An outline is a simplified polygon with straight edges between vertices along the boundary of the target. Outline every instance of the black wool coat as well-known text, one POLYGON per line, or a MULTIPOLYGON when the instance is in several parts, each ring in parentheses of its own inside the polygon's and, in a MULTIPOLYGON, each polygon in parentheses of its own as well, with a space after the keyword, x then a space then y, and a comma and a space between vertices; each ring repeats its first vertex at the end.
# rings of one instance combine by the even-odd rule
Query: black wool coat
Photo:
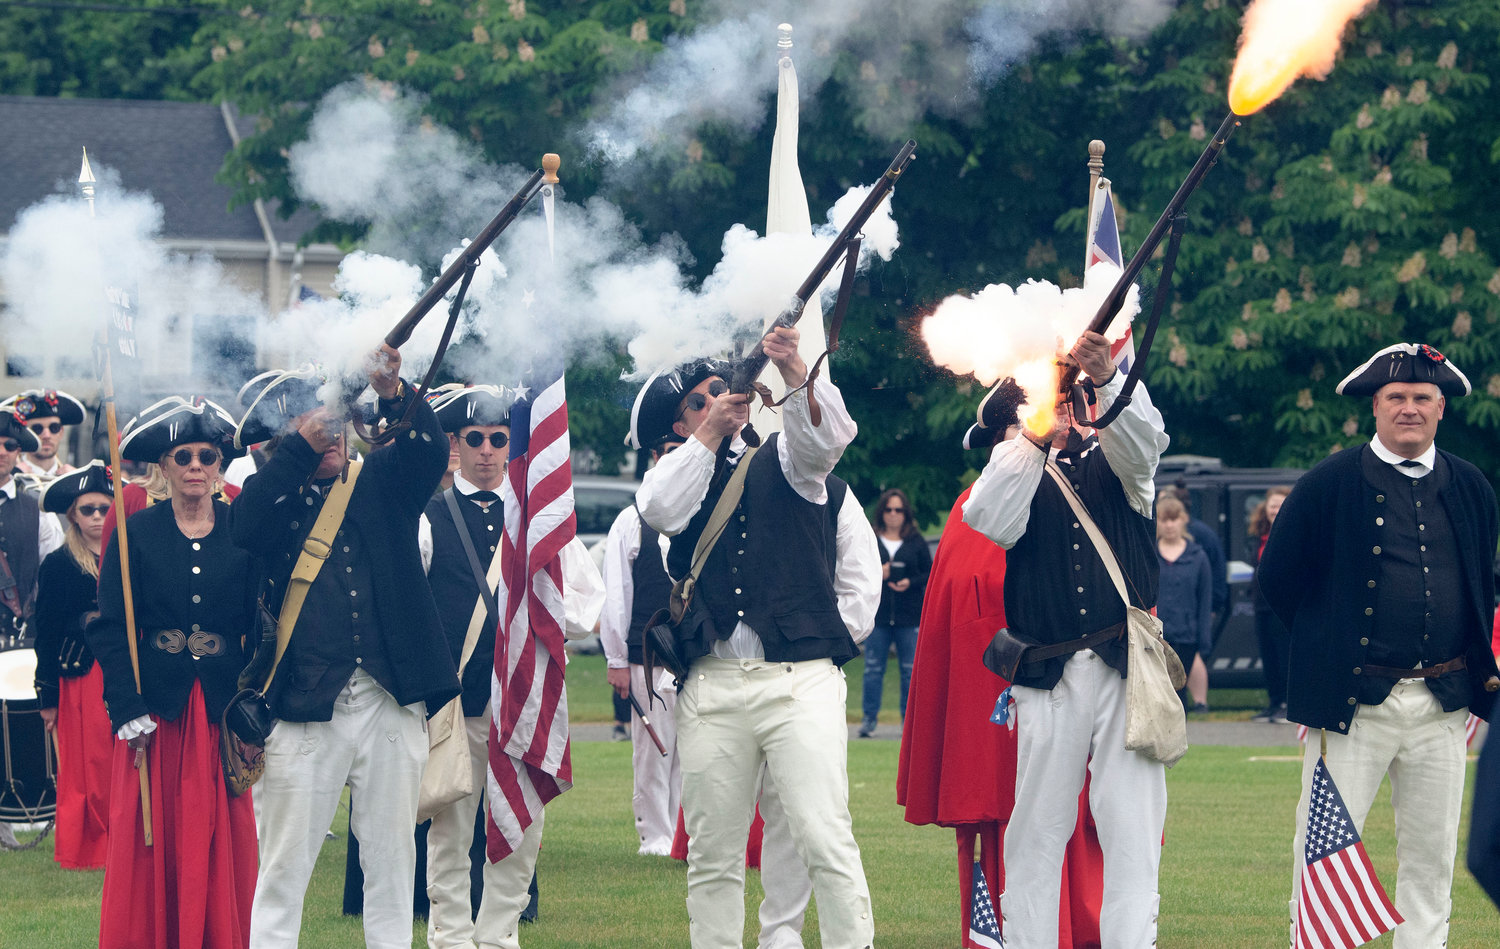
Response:
MULTIPOLYGON (((420 516, 447 468, 448 441, 429 405, 418 399, 412 414, 413 427, 365 458, 345 514, 345 523, 356 524, 367 549, 372 552, 371 572, 378 629, 394 680, 393 697, 402 706, 424 700, 431 714, 460 692, 457 674, 422 566, 417 538, 420 516)), ((307 513, 319 504, 307 504, 308 484, 322 457, 299 433, 288 434, 268 463, 247 479, 230 512, 234 542, 261 557, 265 569, 263 597, 272 615, 278 615, 293 565, 316 519, 307 513)), ((298 659, 298 638, 318 635, 299 620, 269 695, 273 711, 278 711, 277 686, 290 681, 298 659)), ((402 402, 380 401, 382 416, 398 418, 413 395, 409 383, 402 402)))
POLYGON ((86 675, 95 663, 84 634, 85 622, 97 609, 98 581, 78 565, 65 544, 44 559, 38 572, 38 592, 34 617, 36 636, 34 646, 37 657, 36 685, 41 708, 56 708, 59 698, 59 679, 86 675))
MULTIPOLYGON (((1361 453, 1372 449, 1364 445, 1337 452, 1304 475, 1284 502, 1269 537, 1256 575, 1261 592, 1291 633, 1287 715, 1293 722, 1347 734, 1356 704, 1358 668, 1365 664, 1377 598, 1373 578, 1379 577, 1377 519, 1381 512, 1376 492, 1365 483, 1360 466, 1361 453)), ((1493 558, 1500 535, 1500 518, 1493 489, 1474 465, 1439 449, 1453 473, 1448 487, 1439 497, 1452 524, 1468 596, 1464 608, 1470 632, 1465 651, 1473 692, 1470 711, 1488 721, 1496 696, 1484 690, 1485 679, 1498 673, 1489 642, 1494 606, 1493 558)))

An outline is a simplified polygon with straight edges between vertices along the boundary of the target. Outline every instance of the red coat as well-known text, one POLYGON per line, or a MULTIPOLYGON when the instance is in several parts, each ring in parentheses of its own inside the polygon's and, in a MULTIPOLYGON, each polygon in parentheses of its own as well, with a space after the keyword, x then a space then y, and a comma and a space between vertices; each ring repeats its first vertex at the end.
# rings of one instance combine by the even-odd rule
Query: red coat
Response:
POLYGON ((1008 683, 985 668, 980 658, 996 631, 1005 625, 1003 594, 1005 555, 1003 549, 964 523, 961 508, 970 493, 965 489, 951 510, 930 574, 922 612, 915 661, 909 691, 897 780, 897 803, 905 806, 908 823, 950 826, 967 823, 1008 820, 1014 801, 1016 740, 1014 731, 989 721, 997 699, 1008 683))

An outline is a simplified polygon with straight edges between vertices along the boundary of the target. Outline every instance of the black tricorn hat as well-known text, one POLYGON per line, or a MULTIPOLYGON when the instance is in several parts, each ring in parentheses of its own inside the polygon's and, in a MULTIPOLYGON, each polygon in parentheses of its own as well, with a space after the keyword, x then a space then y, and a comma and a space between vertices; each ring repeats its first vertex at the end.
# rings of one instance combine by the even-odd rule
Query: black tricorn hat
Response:
POLYGON ((31 389, 20 392, 1 403, 0 408, 11 409, 25 423, 34 418, 45 418, 56 417, 63 425, 75 425, 83 422, 86 414, 85 405, 74 396, 56 389, 31 389))
POLYGON ((40 443, 35 434, 28 429, 24 421, 10 407, 0 407, 0 438, 6 437, 13 438, 20 443, 20 450, 24 452, 34 452, 40 447, 40 443))
POLYGON ((44 487, 41 497, 42 510, 50 513, 65 514, 77 498, 88 493, 100 493, 113 496, 113 486, 109 468, 104 461, 96 459, 88 465, 73 472, 54 478, 44 487))
POLYGON ((1025 392, 1012 377, 1005 377, 990 389, 977 409, 977 422, 966 431, 962 445, 967 449, 979 449, 991 447, 1005 438, 1005 434, 1009 427, 1019 423, 1018 407, 1028 399, 1025 392))
POLYGON ((441 387, 428 395, 437 397, 430 402, 444 432, 455 433, 468 426, 510 425, 510 408, 519 398, 519 391, 504 386, 486 385, 467 385, 455 383, 441 387))
POLYGON ((671 369, 659 370, 650 376, 640 390, 633 405, 626 443, 635 450, 655 450, 664 443, 679 437, 673 427, 678 417, 680 404, 685 395, 705 380, 717 376, 727 381, 732 369, 731 364, 725 360, 713 358, 692 360, 671 369))
POLYGON ((1336 393, 1359 397, 1373 396, 1385 385, 1391 383, 1429 383, 1437 385, 1443 395, 1449 397, 1458 397, 1469 394, 1471 387, 1468 379, 1439 352, 1426 344, 1399 343, 1381 350, 1343 379, 1336 387, 1336 393))
POLYGON ((265 441, 280 432, 287 422, 324 404, 319 394, 327 381, 325 374, 309 364, 294 370, 271 370, 258 374, 242 386, 237 395, 238 400, 245 412, 234 432, 233 444, 240 449, 265 441))
POLYGON ((217 447, 226 459, 242 456, 246 451, 234 443, 235 421, 221 406, 201 397, 185 398, 171 395, 146 408, 127 424, 120 434, 120 452, 124 459, 140 462, 158 462, 162 455, 177 445, 195 442, 207 442, 217 447))

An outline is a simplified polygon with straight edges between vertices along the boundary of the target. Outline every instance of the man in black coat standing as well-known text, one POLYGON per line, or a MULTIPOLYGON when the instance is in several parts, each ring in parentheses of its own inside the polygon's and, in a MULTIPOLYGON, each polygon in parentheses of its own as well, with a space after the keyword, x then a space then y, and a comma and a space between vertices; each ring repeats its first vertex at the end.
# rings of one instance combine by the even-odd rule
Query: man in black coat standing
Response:
MULTIPOLYGON (((278 722, 265 747, 265 776, 256 790, 261 809, 260 869, 251 920, 251 947, 296 947, 306 886, 346 782, 352 789, 351 829, 360 838, 365 880, 364 928, 367 946, 408 947, 412 936, 415 819, 420 782, 427 755, 426 715, 459 693, 459 683, 433 599, 424 581, 417 540, 419 518, 447 467, 448 443, 430 407, 399 378, 400 355, 384 346, 372 360, 370 378, 383 418, 400 418, 410 409, 410 426, 399 426, 392 443, 364 460, 337 533, 310 588, 267 697, 278 722)), ((295 419, 273 457, 247 480, 232 509, 234 541, 264 559, 266 606, 279 613, 293 566, 346 462, 344 423, 322 407, 308 407, 315 384, 302 373, 271 378, 236 435, 246 442, 260 439, 247 429, 262 411, 295 419)))
MULTIPOLYGON (((1327 741, 1326 766, 1360 829, 1384 774, 1391 778, 1399 841, 1395 907, 1405 921, 1395 929, 1395 949, 1445 946, 1465 770, 1465 720, 1469 711, 1488 719, 1500 681, 1487 636, 1494 602, 1493 557, 1500 531, 1495 494, 1479 469, 1433 444, 1447 398, 1468 394, 1469 382, 1443 355, 1425 345, 1401 343, 1382 350, 1338 384, 1340 394, 1371 398, 1376 433, 1371 442, 1333 454, 1302 478, 1287 498, 1270 534, 1259 568, 1260 590, 1291 632, 1287 714, 1292 720, 1323 731, 1327 741)), ((1292 920, 1298 916, 1296 881, 1303 865, 1310 782, 1321 743, 1308 741, 1296 826, 1292 920)))

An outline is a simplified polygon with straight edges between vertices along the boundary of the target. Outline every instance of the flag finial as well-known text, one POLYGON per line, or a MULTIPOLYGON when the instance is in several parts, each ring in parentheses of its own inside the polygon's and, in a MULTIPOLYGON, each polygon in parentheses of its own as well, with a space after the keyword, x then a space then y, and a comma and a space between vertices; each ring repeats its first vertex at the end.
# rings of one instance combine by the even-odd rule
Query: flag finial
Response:
POLYGON ((793 48, 792 37, 793 27, 788 23, 781 23, 778 27, 778 40, 777 45, 779 49, 786 50, 793 48))

